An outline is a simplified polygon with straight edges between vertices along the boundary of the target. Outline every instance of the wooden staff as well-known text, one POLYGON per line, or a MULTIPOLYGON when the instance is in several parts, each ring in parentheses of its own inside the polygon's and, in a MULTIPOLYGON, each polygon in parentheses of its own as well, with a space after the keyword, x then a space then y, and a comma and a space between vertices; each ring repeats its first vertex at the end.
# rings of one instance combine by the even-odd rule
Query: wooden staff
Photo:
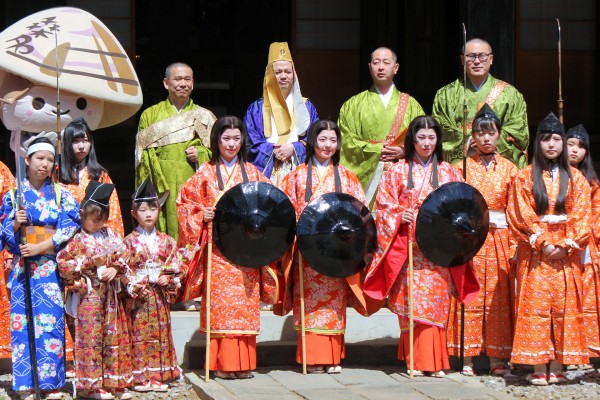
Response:
MULTIPOLYGON (((41 396, 39 383, 38 368, 35 339, 35 322, 33 314, 32 297, 31 286, 30 282, 31 276, 31 271, 28 259, 22 256, 24 271, 24 299, 26 311, 28 340, 30 355, 32 381, 35 391, 35 399, 40 400, 41 396)), ((20 127, 15 133, 15 144, 16 142, 15 155, 16 171, 17 175, 16 180, 17 189, 16 203, 18 204, 13 205, 17 211, 24 209, 24 200, 22 186, 23 179, 26 177, 23 171, 19 153, 20 149, 21 135, 20 127)), ((21 244, 27 244, 26 231, 24 223, 20 228, 21 244)))
POLYGON ((411 223, 408 226, 408 251, 409 273, 409 339, 410 343, 409 348, 409 354, 410 360, 409 364, 410 368, 410 379, 414 379, 414 346, 413 342, 414 338, 414 295, 413 272, 414 265, 413 264, 413 244, 411 232, 411 223))
POLYGON ((562 95, 562 74, 561 51, 561 29, 560 22, 558 18, 556 18, 557 23, 558 43, 558 101, 558 116, 560 123, 564 125, 564 101, 562 95))
MULTIPOLYGON (((468 112, 467 107, 467 99, 466 97, 467 93, 466 54, 465 55, 463 61, 463 82, 464 86, 463 119, 463 135, 464 143, 463 166, 463 178, 466 183, 467 177, 467 163, 468 151, 467 116, 468 112)), ((460 337, 460 346, 459 367, 462 374, 464 366, 464 323, 465 309, 464 304, 461 300, 461 308, 460 312, 461 314, 460 337)), ((463 36, 463 52, 466 53, 466 30, 465 24, 462 22, 463 36)))
POLYGON ((56 126, 57 140, 56 157, 56 161, 58 168, 56 168, 56 182, 61 182, 62 147, 61 132, 61 105, 60 96, 59 75, 60 69, 58 59, 58 31, 56 22, 54 23, 55 45, 55 52, 56 74, 56 88, 57 92, 56 109, 56 126))
POLYGON ((302 361, 302 370, 304 375, 308 374, 307 373, 306 352, 306 332, 305 323, 304 286, 303 262, 301 253, 298 250, 299 259, 299 263, 298 270, 299 274, 300 294, 300 301, 301 323, 301 339, 302 361))
POLYGON ((210 295, 211 281, 212 259, 212 223, 210 221, 208 231, 207 255, 206 286, 206 291, 204 296, 204 300, 206 304, 206 335, 205 358, 205 382, 209 382, 210 378, 210 331, 210 295))

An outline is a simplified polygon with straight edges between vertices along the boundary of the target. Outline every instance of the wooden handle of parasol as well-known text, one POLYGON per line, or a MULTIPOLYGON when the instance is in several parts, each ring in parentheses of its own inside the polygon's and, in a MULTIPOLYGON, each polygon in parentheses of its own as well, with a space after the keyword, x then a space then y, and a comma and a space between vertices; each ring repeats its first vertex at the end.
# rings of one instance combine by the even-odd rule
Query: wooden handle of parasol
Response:
POLYGON ((206 305, 206 335, 205 358, 205 382, 209 382, 210 378, 210 342, 211 338, 210 331, 211 327, 210 322, 210 295, 211 281, 212 259, 212 223, 209 229, 209 234, 207 246, 207 259, 206 282, 206 290, 204 296, 204 301, 206 305))
POLYGON ((304 280, 302 255, 298 251, 299 257, 299 264, 298 269, 299 273, 300 295, 300 301, 301 323, 301 334, 302 368, 303 374, 306 375, 307 374, 306 353, 306 347, 305 324, 305 317, 304 294, 304 280))
POLYGON ((410 379, 414 379, 414 347, 413 343, 414 337, 414 300, 413 293, 414 289, 413 284, 413 245, 411 233, 409 223, 408 250, 409 276, 409 343, 409 355, 410 379))

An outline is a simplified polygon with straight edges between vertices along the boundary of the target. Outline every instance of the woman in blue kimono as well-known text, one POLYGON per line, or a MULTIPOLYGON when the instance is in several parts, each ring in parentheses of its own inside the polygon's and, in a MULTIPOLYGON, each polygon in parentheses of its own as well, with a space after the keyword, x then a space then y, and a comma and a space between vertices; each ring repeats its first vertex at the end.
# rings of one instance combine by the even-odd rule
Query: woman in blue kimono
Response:
POLYGON ((13 389, 19 392, 21 399, 33 398, 32 390, 34 386, 32 372, 37 370, 39 385, 46 399, 62 398, 63 394, 58 391, 65 383, 64 320, 63 286, 58 274, 56 259, 56 253, 75 233, 79 227, 79 207, 71 194, 61 186, 53 183, 50 177, 54 168, 55 149, 49 138, 41 137, 32 141, 27 150, 26 164, 27 178, 22 181, 22 209, 18 208, 19 193, 15 190, 9 191, 4 197, 0 214, 3 218, 0 245, 7 245, 10 252, 16 256, 7 284, 10 289, 10 309, 13 380, 13 389), (23 260, 28 262, 31 270, 30 281, 32 311, 35 330, 36 367, 31 365, 25 297, 25 277, 23 260), (27 244, 21 244, 21 236, 24 230, 27 236, 27 244))

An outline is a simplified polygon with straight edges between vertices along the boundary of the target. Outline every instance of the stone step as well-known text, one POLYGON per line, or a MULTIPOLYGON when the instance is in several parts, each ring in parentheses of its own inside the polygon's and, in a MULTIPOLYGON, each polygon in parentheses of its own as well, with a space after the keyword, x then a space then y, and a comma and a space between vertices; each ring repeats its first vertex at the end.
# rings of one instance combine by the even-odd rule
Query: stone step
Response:
MULTIPOLYGON (((349 307, 347 313, 347 325, 345 337, 346 349, 346 362, 371 362, 380 363, 385 358, 396 359, 399 334, 398 317, 385 308, 369 317, 364 317, 349 307)), ((261 311, 261 329, 260 334, 257 338, 257 355, 259 364, 268 365, 262 362, 267 360, 270 365, 286 365, 293 364, 295 355, 297 338, 293 328, 293 318, 291 314, 282 317, 274 315, 269 311, 261 311)), ((199 322, 199 312, 179 311, 171 312, 173 334, 178 361, 191 368, 191 364, 203 366, 204 358, 205 334, 198 332, 199 322)))

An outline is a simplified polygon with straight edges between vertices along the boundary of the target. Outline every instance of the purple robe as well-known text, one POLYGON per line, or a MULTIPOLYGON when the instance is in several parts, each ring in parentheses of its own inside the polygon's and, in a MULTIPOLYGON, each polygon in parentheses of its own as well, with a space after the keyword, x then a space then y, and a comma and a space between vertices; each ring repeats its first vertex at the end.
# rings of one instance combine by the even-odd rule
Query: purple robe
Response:
MULTIPOLYGON (((274 147, 273 144, 268 142, 264 135, 263 110, 263 100, 262 98, 252 103, 249 107, 244 118, 245 123, 248 131, 248 161, 255 165, 266 177, 270 178, 274 164, 274 159, 272 155, 274 147)), ((305 145, 299 141, 293 143, 300 164, 304 162, 306 154, 305 145)), ((315 106, 308 100, 305 101, 310 117, 311 126, 318 118, 317 112, 315 106)), ((302 132, 298 134, 300 140, 305 141, 306 136, 306 132, 302 132)))

